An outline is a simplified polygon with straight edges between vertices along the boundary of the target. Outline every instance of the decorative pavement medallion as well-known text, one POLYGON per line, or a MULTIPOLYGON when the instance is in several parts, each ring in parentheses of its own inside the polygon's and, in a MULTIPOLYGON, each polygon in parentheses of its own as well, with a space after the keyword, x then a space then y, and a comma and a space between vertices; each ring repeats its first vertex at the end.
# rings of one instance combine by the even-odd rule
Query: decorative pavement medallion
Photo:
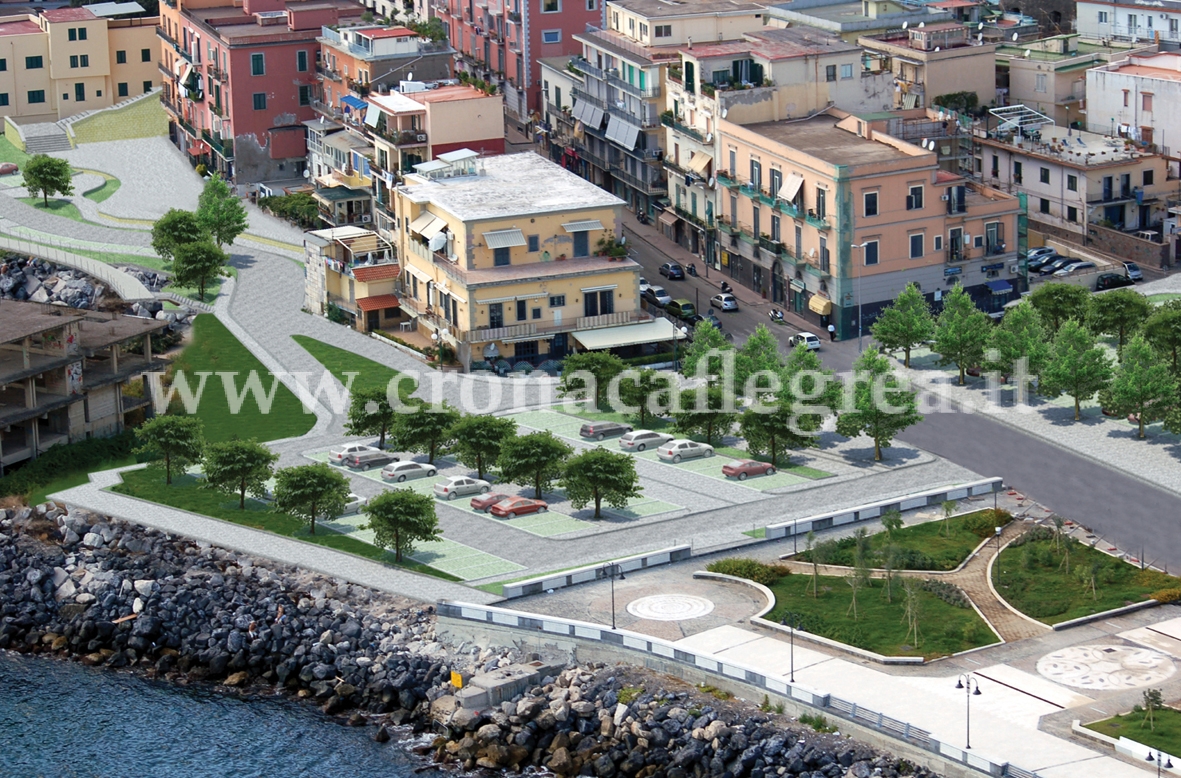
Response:
POLYGON ((679 621, 697 618, 707 615, 714 609, 714 603, 707 599, 691 595, 675 594, 645 596, 627 604, 627 611, 638 618, 659 621, 679 621))
POLYGON ((1093 645, 1069 647, 1044 656, 1037 663, 1037 671, 1046 678, 1072 687, 1095 690, 1114 690, 1138 688, 1160 683, 1174 674, 1176 669, 1171 659, 1161 653, 1138 647, 1093 645))

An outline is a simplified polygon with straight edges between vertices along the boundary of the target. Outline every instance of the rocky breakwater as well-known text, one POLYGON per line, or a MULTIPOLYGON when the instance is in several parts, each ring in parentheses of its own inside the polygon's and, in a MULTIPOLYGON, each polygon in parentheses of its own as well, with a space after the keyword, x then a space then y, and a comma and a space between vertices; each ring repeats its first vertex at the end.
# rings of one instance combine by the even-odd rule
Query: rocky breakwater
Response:
POLYGON ((530 665, 517 665, 470 679, 469 684, 457 694, 439 698, 432 703, 432 717, 450 733, 435 740, 435 759, 467 768, 543 768, 561 776, 700 778, 707 775, 728 778, 769 778, 777 775, 809 778, 893 778, 900 775, 933 776, 929 771, 830 732, 819 732, 741 701, 717 699, 717 690, 702 690, 669 678, 626 667, 569 668, 547 677, 522 677, 530 665), (496 696, 513 695, 497 703, 496 696))
POLYGON ((0 649, 74 657, 87 664, 140 670, 148 675, 185 682, 202 680, 230 686, 283 691, 318 702, 326 712, 348 716, 353 724, 366 724, 368 714, 381 714, 380 723, 428 725, 429 703, 451 691, 450 670, 491 669, 514 658, 472 648, 455 654, 435 640, 433 609, 360 587, 77 510, 68 513, 50 503, 30 509, 0 509, 0 649))

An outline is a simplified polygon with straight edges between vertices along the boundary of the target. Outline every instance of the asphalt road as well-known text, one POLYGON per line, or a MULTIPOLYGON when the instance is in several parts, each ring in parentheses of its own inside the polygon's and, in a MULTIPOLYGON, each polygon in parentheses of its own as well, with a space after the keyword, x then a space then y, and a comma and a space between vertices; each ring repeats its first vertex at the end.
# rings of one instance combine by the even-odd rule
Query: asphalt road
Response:
MULTIPOLYGON (((1114 545, 1153 564, 1181 572, 1181 533, 1174 523, 1181 519, 1181 496, 1023 432, 1018 428, 988 416, 960 413, 928 414, 924 421, 901 434, 899 439, 985 476, 1002 476, 1007 484, 1060 515, 1084 525, 1114 545)), ((663 285, 674 298, 683 297, 699 303, 699 311, 709 307, 709 298, 718 292, 720 278, 715 270, 707 281, 704 275, 671 282, 658 275, 659 266, 670 259, 662 250, 663 239, 631 239, 632 257, 644 267, 648 283, 663 285)), ((767 323, 787 350, 787 338, 807 325, 788 314, 788 325, 770 325, 768 314, 774 306, 764 301, 754 301, 750 290, 742 290, 751 301, 740 305, 739 312, 717 313, 727 332, 733 333, 735 346, 741 345, 759 323, 767 323)), ((815 332, 825 341, 820 354, 826 366, 838 372, 849 371, 858 353, 857 340, 829 343, 823 332, 815 332)))

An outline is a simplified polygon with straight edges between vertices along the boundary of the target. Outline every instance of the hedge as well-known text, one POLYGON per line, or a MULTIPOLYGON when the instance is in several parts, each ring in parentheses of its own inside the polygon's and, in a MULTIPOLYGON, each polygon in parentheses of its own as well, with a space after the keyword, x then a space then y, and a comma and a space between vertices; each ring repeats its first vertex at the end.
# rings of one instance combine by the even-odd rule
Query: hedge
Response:
POLYGON ((135 445, 134 431, 126 430, 116 436, 104 438, 93 438, 66 445, 54 446, 38 457, 0 479, 0 497, 27 495, 64 476, 98 466, 107 461, 131 456, 135 445))

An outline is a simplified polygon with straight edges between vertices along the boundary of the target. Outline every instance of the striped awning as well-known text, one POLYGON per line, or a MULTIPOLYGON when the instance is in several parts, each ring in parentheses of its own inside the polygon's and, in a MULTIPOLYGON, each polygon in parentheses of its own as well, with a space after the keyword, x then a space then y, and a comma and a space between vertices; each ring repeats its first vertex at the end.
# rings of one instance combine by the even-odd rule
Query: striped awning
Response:
POLYGON ((794 201, 804 182, 803 177, 799 174, 794 172, 789 175, 787 180, 777 194, 777 198, 789 202, 794 201))
POLYGON ((584 220, 561 224, 567 233, 586 232, 596 230, 603 230, 604 228, 602 221, 596 219, 584 220))
POLYGON ((528 245, 521 229, 507 229, 483 233, 487 247, 491 249, 507 248, 511 247, 528 245))
POLYGON ((711 155, 706 154, 699 152, 694 152, 688 166, 690 170, 702 176, 706 175, 705 171, 713 160, 711 155))
POLYGON ((434 220, 438 218, 428 211, 425 211, 410 223, 409 227, 409 231, 420 234, 423 228, 424 228, 434 220))
POLYGON ((420 230, 419 234, 425 239, 429 240, 433 238, 446 228, 447 224, 443 219, 437 217, 433 217, 432 221, 420 230))

